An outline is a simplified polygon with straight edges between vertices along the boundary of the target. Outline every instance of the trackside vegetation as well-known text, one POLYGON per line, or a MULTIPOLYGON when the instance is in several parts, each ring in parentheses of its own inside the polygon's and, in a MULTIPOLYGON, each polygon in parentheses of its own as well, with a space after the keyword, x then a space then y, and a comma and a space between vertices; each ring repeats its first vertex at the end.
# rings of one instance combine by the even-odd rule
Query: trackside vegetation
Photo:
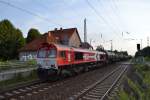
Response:
POLYGON ((115 100, 117 99, 118 100, 150 100, 150 47, 148 46, 144 48, 143 49, 136 52, 135 55, 135 59, 133 59, 133 63, 136 63, 131 67, 130 71, 126 77, 122 85, 117 93, 117 96, 115 96, 115 100), (144 60, 140 61, 141 57, 144 60))
POLYGON ((115 100, 117 99, 118 100, 149 100, 150 98, 150 65, 144 64, 136 64, 138 65, 134 65, 132 71, 125 79, 125 81, 118 92, 117 93, 117 97, 116 95, 115 100))
POLYGON ((27 72, 23 73, 16 73, 12 74, 14 75, 11 79, 3 80, 0 81, 0 90, 8 87, 12 87, 18 85, 16 84, 20 84, 26 82, 30 82, 30 81, 38 79, 36 70, 37 64, 35 60, 30 60, 25 62, 13 61, 4 61, 0 62, 0 73, 2 77, 4 72, 5 73, 6 70, 7 72, 10 71, 11 73, 11 70, 16 70, 25 69, 32 68, 34 69, 30 71, 26 73, 27 72))
POLYGON ((32 68, 37 67, 37 62, 34 60, 29 60, 25 62, 18 61, 14 60, 15 61, 0 61, 0 72, 2 72, 6 70, 12 70, 13 68, 13 70, 25 68, 32 68))
POLYGON ((150 62, 150 57, 145 57, 145 61, 150 62))
POLYGON ((34 70, 27 76, 23 76, 21 73, 16 75, 17 76, 13 78, 8 80, 2 81, 0 81, 0 90, 1 90, 13 87, 18 86, 20 84, 22 84, 28 82, 32 82, 30 81, 38 79, 36 70, 34 70))

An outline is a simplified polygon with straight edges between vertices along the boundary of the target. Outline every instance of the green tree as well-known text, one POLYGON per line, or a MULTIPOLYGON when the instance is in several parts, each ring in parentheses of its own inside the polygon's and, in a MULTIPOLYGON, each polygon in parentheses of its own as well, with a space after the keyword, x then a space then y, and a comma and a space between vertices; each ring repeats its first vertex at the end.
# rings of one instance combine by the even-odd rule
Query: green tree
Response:
POLYGON ((100 46, 97 46, 96 50, 99 51, 104 51, 104 47, 102 45, 98 45, 100 46))
POLYGON ((17 58, 18 54, 17 56, 18 52, 17 53, 18 48, 19 48, 25 44, 21 41, 19 41, 21 37, 22 38, 23 38, 21 30, 20 32, 18 28, 17 30, 10 21, 6 19, 5 19, 1 21, 0 22, 0 59, 5 60, 7 60, 17 58))
POLYGON ((32 28, 31 28, 28 33, 26 40, 26 43, 28 43, 37 38, 41 36, 40 32, 36 29, 32 28))
POLYGON ((25 38, 24 38, 22 33, 20 29, 16 29, 16 39, 15 37, 16 41, 15 39, 16 44, 15 42, 16 48, 15 52, 16 51, 14 54, 15 55, 13 56, 18 55, 19 51, 18 50, 25 45, 25 38))
POLYGON ((143 50, 138 51, 135 53, 135 57, 139 56, 140 55, 144 56, 145 57, 150 57, 150 47, 148 46, 142 49, 143 50))

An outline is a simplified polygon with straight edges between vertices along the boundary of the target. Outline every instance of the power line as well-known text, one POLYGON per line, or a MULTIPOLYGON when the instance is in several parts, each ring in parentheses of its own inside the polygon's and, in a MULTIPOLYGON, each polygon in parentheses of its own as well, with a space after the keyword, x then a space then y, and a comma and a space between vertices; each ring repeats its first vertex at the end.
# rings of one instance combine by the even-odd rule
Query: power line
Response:
POLYGON ((117 15, 121 23, 125 30, 125 23, 123 22, 121 17, 120 16, 120 11, 115 1, 116 0, 111 0, 112 5, 113 7, 111 8, 115 9, 115 11, 116 17, 117 15))
MULTIPOLYGON (((99 12, 94 8, 94 6, 92 6, 92 4, 88 0, 85 0, 89 7, 95 12, 96 15, 98 16, 99 18, 102 19, 104 23, 105 22, 105 24, 107 24, 110 28, 112 28, 112 30, 115 32, 115 30, 113 29, 107 21, 107 20, 105 20, 105 18, 99 14, 99 12)), ((118 35, 117 35, 118 36, 118 35)), ((119 37, 118 38, 119 38, 119 37)))
MULTIPOLYGON (((74 9, 75 8, 69 5, 67 6, 71 11, 72 9, 73 13, 77 16, 80 16, 79 12, 78 14, 77 11, 74 9)), ((63 0, 62 1, 63 5, 65 5, 66 7, 66 2, 63 0)))
POLYGON ((149 37, 147 37, 147 46, 149 46, 149 37))
MULTIPOLYGON (((106 8, 101 1, 102 0, 97 0, 101 5, 103 8, 106 8)), ((111 9, 113 13, 113 14, 117 16, 113 8, 111 6, 111 9)), ((116 27, 116 28, 120 30, 120 27, 116 24, 112 25, 116 27)), ((111 16, 107 16, 110 20, 113 19, 111 16)))
POLYGON ((0 3, 3 4, 4 4, 11 7, 19 10, 29 14, 33 16, 35 16, 47 22, 54 23, 52 24, 58 25, 62 27, 63 26, 59 24, 54 22, 47 18, 39 15, 30 11, 23 8, 17 6, 5 1, 2 1, 0 0, 0 3))
MULTIPOLYGON (((106 19, 105 21, 105 18, 99 14, 99 12, 93 7, 95 6, 91 6, 93 5, 87 0, 86 1, 86 2, 90 8, 94 11, 99 18, 103 20, 103 22, 107 25, 115 32, 115 30, 111 27, 107 21, 106 19)), ((116 38, 120 39, 118 36, 120 36, 115 33, 117 36, 115 38, 118 37, 116 38)), ((112 40, 117 40, 113 38, 112 40)))
MULTIPOLYGON (((119 25, 119 23, 120 21, 121 26, 120 24, 119 27, 120 25, 122 36, 123 39, 123 32, 125 31, 125 27, 123 22, 122 21, 121 16, 120 18, 120 13, 115 1, 116 0, 110 0, 110 9, 111 7, 113 14, 114 12, 114 16, 115 14, 117 18, 118 16, 117 20, 119 20, 117 21, 119 25), (124 27, 121 27, 122 26, 124 27)), ((100 1, 101 0, 99 0, 99 1, 100 1)), ((122 40, 122 41, 123 41, 124 40, 122 40)))
MULTIPOLYGON (((36 0, 36 2, 35 3, 40 6, 37 7, 45 8, 44 9, 49 12, 51 9, 46 5, 38 2, 38 0, 36 0)), ((59 13, 57 13, 57 16, 61 14, 59 13)), ((62 19, 62 17, 64 18, 66 17, 60 16, 62 19)))

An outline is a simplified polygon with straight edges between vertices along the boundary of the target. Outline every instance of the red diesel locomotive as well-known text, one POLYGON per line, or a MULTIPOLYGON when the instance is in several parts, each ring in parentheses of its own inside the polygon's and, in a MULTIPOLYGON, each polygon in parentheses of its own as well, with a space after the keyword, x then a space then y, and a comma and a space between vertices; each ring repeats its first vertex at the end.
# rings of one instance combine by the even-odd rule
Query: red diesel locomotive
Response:
POLYGON ((53 75, 57 75, 59 76, 76 73, 83 71, 87 71, 89 69, 94 67, 99 64, 100 65, 104 64, 108 62, 107 55, 105 52, 96 51, 87 49, 77 48, 67 46, 56 44, 52 44, 44 43, 46 44, 41 44, 43 45, 39 48, 37 56, 37 62, 39 67, 38 68, 38 74, 39 78, 43 79, 47 79, 53 75))

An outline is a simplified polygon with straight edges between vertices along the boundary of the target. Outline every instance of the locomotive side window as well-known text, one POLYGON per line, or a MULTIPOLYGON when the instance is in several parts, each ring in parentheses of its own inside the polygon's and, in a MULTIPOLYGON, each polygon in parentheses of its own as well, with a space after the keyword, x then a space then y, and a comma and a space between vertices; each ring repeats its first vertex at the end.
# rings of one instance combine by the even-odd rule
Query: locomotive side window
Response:
POLYGON ((82 60, 83 58, 83 53, 81 52, 75 52, 75 60, 82 60))
POLYGON ((65 58, 66 58, 66 54, 65 51, 60 51, 60 57, 65 58))
POLYGON ((50 49, 48 53, 48 57, 51 58, 57 57, 56 56, 56 50, 54 49, 50 49))

